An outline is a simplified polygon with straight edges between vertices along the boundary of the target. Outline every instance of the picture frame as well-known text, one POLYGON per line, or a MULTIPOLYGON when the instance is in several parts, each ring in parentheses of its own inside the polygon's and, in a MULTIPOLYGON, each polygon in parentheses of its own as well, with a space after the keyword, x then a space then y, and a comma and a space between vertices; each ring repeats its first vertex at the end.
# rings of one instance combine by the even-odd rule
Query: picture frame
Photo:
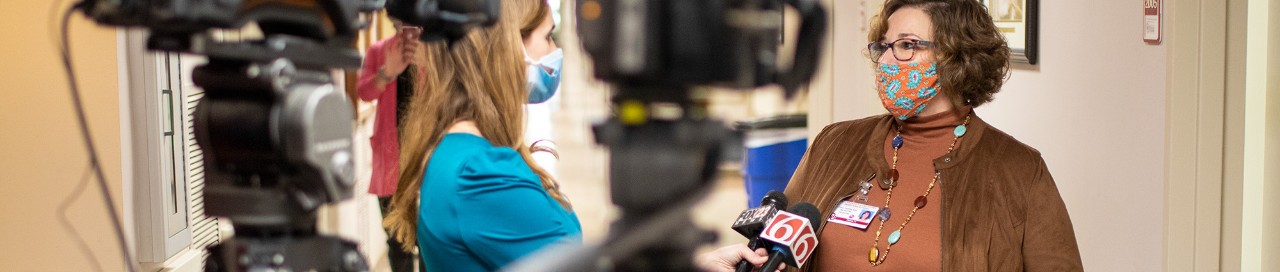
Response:
POLYGON ((1011 52, 1010 61, 1014 63, 1022 63, 1034 65, 1038 64, 1038 26, 1039 0, 978 0, 985 7, 992 18, 996 27, 1005 37, 1011 52))

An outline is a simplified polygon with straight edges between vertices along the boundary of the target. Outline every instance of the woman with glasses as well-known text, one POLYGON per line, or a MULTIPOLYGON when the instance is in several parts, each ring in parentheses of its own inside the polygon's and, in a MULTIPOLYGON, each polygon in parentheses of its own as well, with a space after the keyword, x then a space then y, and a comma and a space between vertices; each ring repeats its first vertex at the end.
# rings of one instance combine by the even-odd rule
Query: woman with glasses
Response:
MULTIPOLYGON (((785 194, 793 201, 813 202, 825 216, 817 223, 819 246, 801 270, 815 271, 1081 271, 1082 266, 1070 218, 1045 163, 1038 151, 984 122, 973 109, 993 99, 1008 72, 1009 48, 982 5, 976 0, 889 0, 873 21, 866 53, 875 66, 876 89, 887 114, 832 124, 822 129, 792 178, 785 194)), ((726 265, 744 259, 759 264, 763 251, 753 252, 738 244, 702 256, 702 265, 709 270, 728 271, 726 265)))

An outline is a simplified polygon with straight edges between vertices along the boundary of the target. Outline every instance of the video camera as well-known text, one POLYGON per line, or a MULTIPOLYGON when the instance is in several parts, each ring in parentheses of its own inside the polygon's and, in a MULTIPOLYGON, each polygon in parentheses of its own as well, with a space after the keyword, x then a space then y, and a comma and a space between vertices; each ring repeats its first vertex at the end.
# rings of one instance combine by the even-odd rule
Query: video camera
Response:
POLYGON ((800 85, 807 83, 814 74, 825 33, 826 14, 816 0, 713 0, 688 1, 667 0, 578 0, 578 28, 584 48, 593 61, 596 77, 618 85, 675 87, 709 85, 743 89, 773 84, 780 84, 790 97, 800 85), (788 71, 777 68, 778 49, 783 31, 783 3, 796 9, 801 17, 793 65, 788 71))
MULTIPOLYGON (((83 0, 75 6, 100 24, 148 29, 147 49, 207 55, 209 62, 194 69, 192 79, 206 94, 197 106, 194 123, 197 143, 203 150, 206 171, 205 214, 230 219, 237 235, 209 248, 205 271, 368 271, 368 266, 352 241, 316 234, 316 208, 351 198, 354 182, 352 138, 354 116, 345 92, 334 87, 331 68, 359 68, 362 59, 354 47, 359 30, 366 26, 359 13, 376 11, 383 6, 382 0, 83 0), (207 32, 214 29, 239 29, 253 22, 263 34, 263 39, 247 41, 219 41, 207 32)), ((497 21, 499 0, 393 0, 388 6, 396 8, 390 14, 410 24, 424 26, 423 39, 456 39, 471 29, 497 21)))
POLYGON ((779 84, 789 98, 813 77, 825 37, 826 12, 815 0, 576 0, 577 28, 585 50, 593 62, 595 76, 611 84, 613 91, 614 116, 594 127, 596 141, 610 148, 610 197, 622 211, 603 243, 578 249, 555 248, 544 250, 507 267, 504 271, 694 271, 692 256, 697 247, 715 240, 714 233, 694 227, 688 212, 706 192, 718 169, 722 143, 729 131, 722 123, 707 116, 706 104, 695 100, 691 89, 698 86, 748 88, 779 84), (786 70, 777 68, 779 37, 783 30, 783 4, 794 8, 801 17, 793 65, 786 70))

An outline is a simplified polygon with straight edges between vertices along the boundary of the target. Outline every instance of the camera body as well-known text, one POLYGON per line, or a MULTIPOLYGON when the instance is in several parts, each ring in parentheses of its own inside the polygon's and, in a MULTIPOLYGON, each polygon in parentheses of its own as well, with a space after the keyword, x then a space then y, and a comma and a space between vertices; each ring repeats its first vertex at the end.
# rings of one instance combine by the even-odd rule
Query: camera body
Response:
POLYGON ((825 29, 825 13, 815 0, 578 0, 578 27, 584 49, 592 60, 595 77, 617 85, 680 88, 691 86, 716 86, 743 89, 779 84, 790 94, 812 78, 825 29), (783 4, 795 7, 803 19, 798 34, 796 54, 791 69, 778 68, 778 50, 783 32, 783 4))
POLYGON ((178 0, 101 0, 101 1, 84 1, 86 14, 100 24, 116 26, 134 26, 178 32, 195 32, 213 28, 228 28, 232 26, 241 4, 242 0, 220 1, 178 0))
POLYGON ((389 16, 400 20, 409 25, 417 26, 423 29, 420 39, 427 42, 442 40, 452 41, 461 38, 472 28, 489 26, 497 22, 501 9, 501 0, 387 0, 386 9, 389 16))
POLYGON ((281 34, 307 39, 332 48, 351 48, 359 30, 364 27, 359 18, 358 13, 374 11, 382 6, 377 0, 86 0, 80 3, 86 14, 100 24, 127 27, 141 27, 149 30, 148 49, 204 54, 201 48, 192 48, 200 43, 193 40, 193 36, 211 29, 236 29, 250 22, 255 22, 266 36, 281 34))
POLYGON ((782 11, 777 1, 709 0, 694 1, 662 0, 635 1, 623 0, 579 0, 578 29, 583 37, 582 45, 593 61, 595 75, 600 79, 617 84, 663 86, 718 85, 743 88, 760 86, 772 82, 775 75, 769 72, 775 64, 778 41, 777 37, 782 25, 782 11), (760 23, 754 27, 732 24, 730 17, 747 15, 749 2, 756 2, 753 21, 760 23))

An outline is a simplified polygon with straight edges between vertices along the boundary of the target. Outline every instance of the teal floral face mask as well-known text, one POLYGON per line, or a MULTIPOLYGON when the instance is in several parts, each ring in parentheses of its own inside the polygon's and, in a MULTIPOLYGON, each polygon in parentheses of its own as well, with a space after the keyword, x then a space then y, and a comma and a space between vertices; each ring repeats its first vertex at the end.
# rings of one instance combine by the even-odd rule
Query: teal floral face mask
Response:
POLYGON ((938 78, 935 62, 923 63, 880 64, 877 70, 877 90, 883 105, 897 120, 904 120, 918 115, 937 94, 939 90, 938 78))

